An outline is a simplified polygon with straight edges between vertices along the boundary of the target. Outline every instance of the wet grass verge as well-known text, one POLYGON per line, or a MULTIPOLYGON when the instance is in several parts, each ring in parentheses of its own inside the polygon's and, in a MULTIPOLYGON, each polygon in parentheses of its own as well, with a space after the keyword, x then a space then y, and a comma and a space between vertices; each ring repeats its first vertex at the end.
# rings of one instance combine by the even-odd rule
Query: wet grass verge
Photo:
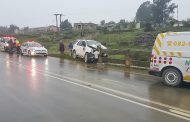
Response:
MULTIPOLYGON (((108 58, 107 60, 103 59, 103 63, 101 64, 104 64, 115 67, 123 68, 127 68, 125 64, 125 60, 116 59, 112 59, 108 58)), ((74 61, 84 62, 83 61, 82 59, 74 59, 68 54, 67 53, 63 54, 57 54, 59 53, 55 54, 49 54, 49 56, 54 57, 66 59, 74 61)), ((130 68, 134 69, 147 70, 150 68, 146 66, 133 66, 133 64, 130 68)))

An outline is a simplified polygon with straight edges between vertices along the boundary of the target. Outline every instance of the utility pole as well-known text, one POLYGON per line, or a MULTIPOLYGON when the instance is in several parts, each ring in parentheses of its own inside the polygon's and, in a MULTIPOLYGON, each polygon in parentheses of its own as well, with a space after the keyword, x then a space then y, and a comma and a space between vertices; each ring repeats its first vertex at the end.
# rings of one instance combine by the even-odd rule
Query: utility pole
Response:
POLYGON ((61 15, 59 14, 54 14, 56 17, 56 22, 57 32, 59 32, 58 21, 58 15, 61 15))
POLYGON ((179 28, 179 8, 177 4, 177 22, 179 28))
POLYGON ((56 22, 57 32, 59 32, 59 30, 61 23, 63 14, 54 14, 56 17, 56 22), (60 18, 60 23, 58 25, 58 15, 60 18))
POLYGON ((59 14, 60 18, 60 26, 61 28, 61 23, 63 14, 59 14))

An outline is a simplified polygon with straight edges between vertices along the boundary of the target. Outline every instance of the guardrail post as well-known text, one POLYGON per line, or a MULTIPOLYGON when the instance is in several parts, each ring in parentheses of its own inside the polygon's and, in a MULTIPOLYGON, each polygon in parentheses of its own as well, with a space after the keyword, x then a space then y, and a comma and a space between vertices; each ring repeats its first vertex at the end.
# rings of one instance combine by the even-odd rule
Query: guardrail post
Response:
POLYGON ((131 50, 127 50, 125 54, 125 63, 126 67, 130 68, 131 64, 130 51, 131 50))
POLYGON ((101 63, 102 63, 102 51, 101 46, 98 46, 97 48, 100 54, 98 58, 98 62, 101 63))

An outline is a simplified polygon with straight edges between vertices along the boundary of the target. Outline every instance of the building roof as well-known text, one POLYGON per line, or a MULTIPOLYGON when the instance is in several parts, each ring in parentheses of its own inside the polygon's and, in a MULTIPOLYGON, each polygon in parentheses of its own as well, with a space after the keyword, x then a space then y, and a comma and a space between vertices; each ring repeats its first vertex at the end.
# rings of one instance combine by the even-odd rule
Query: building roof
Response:
POLYGON ((99 25, 94 23, 93 23, 89 22, 91 23, 73 23, 76 24, 88 24, 91 25, 89 24, 94 25, 99 25))

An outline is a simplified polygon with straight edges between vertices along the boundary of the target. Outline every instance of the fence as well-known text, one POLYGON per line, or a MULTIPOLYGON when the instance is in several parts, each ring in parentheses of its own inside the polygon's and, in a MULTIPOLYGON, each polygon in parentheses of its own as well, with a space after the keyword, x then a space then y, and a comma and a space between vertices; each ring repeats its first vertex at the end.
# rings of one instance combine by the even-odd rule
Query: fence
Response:
POLYGON ((125 64, 128 67, 134 66, 143 67, 149 67, 150 63, 150 60, 151 52, 139 51, 122 50, 121 50, 110 50, 108 51, 109 55, 123 55, 126 57, 123 59, 110 59, 109 57, 108 62, 113 63, 125 64))

